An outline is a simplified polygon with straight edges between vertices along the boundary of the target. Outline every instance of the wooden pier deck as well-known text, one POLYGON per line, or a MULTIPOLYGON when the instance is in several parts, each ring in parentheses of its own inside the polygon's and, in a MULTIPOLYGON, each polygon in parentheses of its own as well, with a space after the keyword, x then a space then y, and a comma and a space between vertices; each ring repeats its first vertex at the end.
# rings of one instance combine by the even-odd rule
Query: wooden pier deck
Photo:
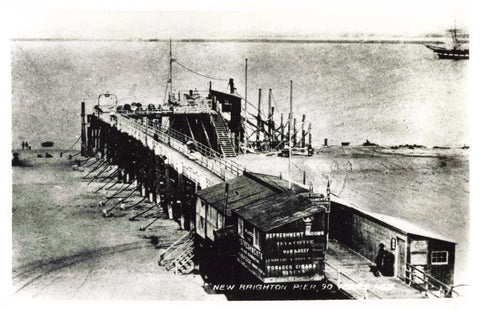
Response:
POLYGON ((335 241, 329 241, 329 246, 327 250, 325 269, 325 273, 329 281, 333 283, 349 295, 356 299, 401 299, 426 298, 426 296, 419 291, 409 286, 397 277, 374 276, 369 267, 374 266, 373 262, 344 245, 335 241))
MULTIPOLYGON (((213 150, 209 149, 204 152, 191 152, 187 144, 181 139, 185 137, 176 136, 171 133, 164 132, 146 124, 142 124, 140 120, 130 119, 120 114, 116 114, 117 118, 116 121, 112 120, 111 115, 103 112, 99 117, 105 122, 115 126, 119 130, 128 134, 140 141, 146 146, 154 150, 155 154, 167 157, 167 162, 179 172, 184 174, 203 188, 214 185, 223 181, 231 179, 242 174, 244 169, 234 161, 224 158, 216 157, 217 154, 210 154, 213 150)), ((174 134, 180 135, 179 132, 174 134)))
MULTIPOLYGON (((158 155, 165 156, 167 163, 180 173, 182 173, 193 181, 198 183, 204 188, 235 178, 243 173, 244 168, 236 162, 225 158, 215 157, 210 149, 191 152, 186 142, 185 137, 177 136, 177 133, 155 128, 140 119, 132 119, 117 113, 100 113, 100 119, 135 138, 154 151, 158 155)), ((411 287, 396 277, 375 277, 370 268, 374 263, 351 249, 335 241, 330 241, 325 263, 325 274, 330 281, 354 299, 397 299, 426 298, 425 294, 411 287)))

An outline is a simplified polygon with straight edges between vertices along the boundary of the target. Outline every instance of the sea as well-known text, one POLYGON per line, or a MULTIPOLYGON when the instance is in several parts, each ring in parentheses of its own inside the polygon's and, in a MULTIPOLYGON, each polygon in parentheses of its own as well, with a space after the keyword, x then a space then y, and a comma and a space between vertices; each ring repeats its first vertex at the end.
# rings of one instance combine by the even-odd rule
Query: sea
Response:
MULTIPOLYGON (((469 144, 469 120, 468 87, 469 61, 441 60, 422 44, 394 43, 345 43, 253 42, 188 42, 172 41, 174 91, 208 91, 210 81, 214 90, 228 91, 228 79, 233 78, 238 93, 245 98, 245 67, 248 58, 247 85, 248 112, 253 112, 259 101, 259 89, 262 89, 262 113, 267 114, 268 94, 270 88, 277 123, 282 112, 287 119, 290 100, 290 80, 292 84, 293 113, 299 125, 304 113, 307 122, 312 124, 313 146, 321 149, 319 153, 308 159, 294 159, 296 181, 301 181, 304 172, 308 181, 319 185, 329 177, 333 192, 370 211, 399 217, 458 242, 455 272, 456 283, 469 283, 469 209, 469 150, 459 148, 469 144), (424 145, 426 149, 390 149, 390 145, 424 145), (375 151, 360 147, 367 140, 385 148, 375 151), (342 142, 350 142, 351 149, 338 147, 342 142), (321 148, 326 138, 331 149, 321 148)), ((105 98, 98 96, 107 92, 115 95, 108 98, 122 104, 136 102, 159 105, 165 100, 169 63, 169 41, 85 41, 25 40, 11 41, 12 125, 12 149, 21 148, 21 141, 28 141, 34 150, 44 141, 52 141, 58 149, 79 148, 81 102, 85 101, 88 113, 105 98)), ((277 173, 283 163, 281 159, 265 158, 257 163, 259 172, 277 173)))
MULTIPOLYGON (((241 42, 185 42, 173 41, 172 46, 173 62, 173 87, 176 92, 194 89, 208 91, 210 81, 214 90, 228 91, 228 79, 233 78, 238 93, 245 97, 245 66, 248 58, 247 85, 248 112, 253 112, 258 105, 259 89, 262 89, 262 114, 267 115, 268 93, 272 89, 272 100, 275 111, 274 119, 279 122, 281 113, 288 118, 291 80, 293 113, 299 125, 304 113, 307 123, 312 123, 313 146, 320 146, 327 138, 329 144, 338 145, 343 142, 359 145, 366 141, 383 145, 415 144, 429 146, 461 146, 469 143, 468 120, 468 61, 441 60, 422 44, 351 43, 241 42)), ((97 104, 99 94, 108 92, 116 95, 119 104, 137 102, 157 105, 164 102, 169 62, 169 43, 164 41, 54 41, 11 41, 12 101, 12 148, 18 148, 22 141, 29 141, 30 145, 37 146, 44 141, 53 141, 58 148, 69 148, 77 139, 80 133, 80 102, 85 100, 88 112, 97 104)))

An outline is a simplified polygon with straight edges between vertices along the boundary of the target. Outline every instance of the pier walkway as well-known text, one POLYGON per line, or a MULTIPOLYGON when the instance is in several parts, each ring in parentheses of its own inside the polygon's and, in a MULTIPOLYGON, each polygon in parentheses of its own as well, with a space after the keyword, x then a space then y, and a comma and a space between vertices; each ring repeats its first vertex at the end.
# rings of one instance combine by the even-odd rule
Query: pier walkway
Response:
POLYGON ((426 296, 419 291, 409 286, 397 277, 385 277, 383 276, 375 277, 369 266, 374 266, 375 264, 363 256, 357 253, 351 249, 335 241, 330 240, 327 252, 325 264, 325 273, 329 281, 351 296, 356 299, 397 299, 426 298, 426 296))
POLYGON ((100 113, 99 116, 103 121, 115 127, 119 130, 126 133, 140 141, 146 146, 154 150, 156 155, 165 156, 167 161, 173 168, 204 188, 217 184, 223 181, 232 179, 242 174, 245 169, 234 161, 223 157, 217 152, 181 133, 170 129, 160 128, 156 128, 141 120, 132 119, 118 113, 100 113), (191 151, 190 144, 194 145, 196 151, 191 151))

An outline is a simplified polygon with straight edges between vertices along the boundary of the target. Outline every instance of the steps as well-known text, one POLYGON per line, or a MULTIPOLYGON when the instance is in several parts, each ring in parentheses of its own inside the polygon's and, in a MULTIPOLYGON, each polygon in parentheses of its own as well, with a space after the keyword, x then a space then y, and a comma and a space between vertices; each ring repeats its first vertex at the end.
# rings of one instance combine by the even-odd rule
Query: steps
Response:
POLYGON ((223 119, 221 115, 217 114, 213 114, 215 115, 212 115, 212 119, 217 137, 218 144, 222 153, 225 157, 236 157, 236 155, 235 151, 228 134, 228 130, 223 119))
POLYGON ((184 235, 169 247, 161 253, 159 261, 159 265, 165 267, 166 270, 175 273, 173 274, 179 273, 186 274, 192 272, 194 268, 194 264, 193 260, 194 254, 194 235, 192 230, 184 235))

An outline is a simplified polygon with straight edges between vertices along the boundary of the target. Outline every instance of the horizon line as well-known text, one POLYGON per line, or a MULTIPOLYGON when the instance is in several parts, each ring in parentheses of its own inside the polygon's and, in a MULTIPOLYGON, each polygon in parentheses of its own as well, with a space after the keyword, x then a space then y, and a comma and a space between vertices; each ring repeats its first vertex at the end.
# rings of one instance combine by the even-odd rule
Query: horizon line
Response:
MULTIPOLYGON (((194 43, 209 42, 229 42, 252 43, 359 43, 372 44, 376 43, 395 44, 405 44, 444 43, 444 41, 437 38, 425 39, 412 38, 411 40, 407 38, 389 39, 377 39, 373 38, 363 39, 354 38, 350 39, 341 38, 335 39, 299 39, 277 38, 185 38, 181 39, 171 39, 171 42, 190 42, 194 43)), ((10 38, 10 41, 83 41, 128 42, 169 42, 170 39, 162 38, 127 38, 123 39, 93 38, 48 38, 10 38)), ((458 40, 462 43, 469 43, 469 40, 458 40)))

